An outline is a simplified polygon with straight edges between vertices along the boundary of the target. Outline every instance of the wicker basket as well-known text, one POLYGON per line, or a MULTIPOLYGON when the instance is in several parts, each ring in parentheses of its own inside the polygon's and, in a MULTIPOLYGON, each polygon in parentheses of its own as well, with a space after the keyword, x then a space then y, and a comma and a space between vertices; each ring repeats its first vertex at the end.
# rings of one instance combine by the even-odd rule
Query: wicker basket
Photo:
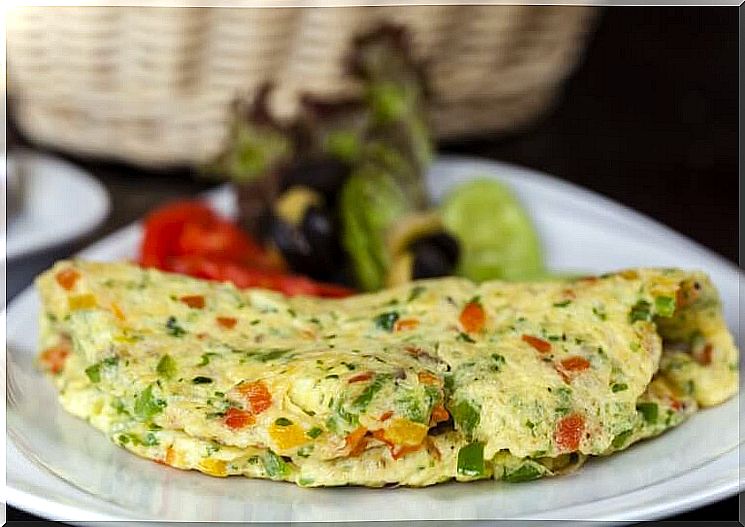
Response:
POLYGON ((292 115, 300 90, 324 96, 351 95, 358 88, 342 75, 341 61, 351 37, 386 20, 407 25, 412 32, 416 54, 428 61, 435 97, 433 116, 439 138, 488 130, 504 131, 524 125, 546 109, 577 60, 596 9, 584 7, 490 6, 407 6, 397 7, 301 8, 264 9, 84 7, 25 7, 9 11, 7 21, 8 80, 15 118, 23 131, 33 140, 75 153, 113 158, 153 167, 199 163, 213 155, 223 141, 229 101, 271 78, 278 84, 273 103, 278 114, 292 115))

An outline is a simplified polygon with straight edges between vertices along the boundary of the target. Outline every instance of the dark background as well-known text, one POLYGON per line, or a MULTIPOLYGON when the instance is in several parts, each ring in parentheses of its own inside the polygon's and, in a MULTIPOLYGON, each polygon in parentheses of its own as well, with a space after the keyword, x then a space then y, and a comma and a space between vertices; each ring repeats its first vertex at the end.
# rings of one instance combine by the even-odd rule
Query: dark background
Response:
MULTIPOLYGON (((536 168, 589 188, 640 211, 685 234, 732 261, 738 262, 738 8, 606 8, 581 65, 567 84, 562 98, 552 112, 528 129, 509 136, 484 136, 440 145, 443 152, 483 156, 536 168)), ((72 246, 9 264, 7 282, 9 299, 55 259, 70 254, 92 240, 125 225, 169 197, 190 195, 209 188, 209 183, 193 179, 187 169, 153 173, 122 165, 73 159, 98 176, 111 193, 113 209, 108 221, 96 233, 72 246)), ((738 497, 734 497, 694 511, 683 512, 670 520, 738 520, 738 497)), ((8 146, 29 145, 9 123, 8 146)), ((37 519, 8 506, 8 521, 37 519)))

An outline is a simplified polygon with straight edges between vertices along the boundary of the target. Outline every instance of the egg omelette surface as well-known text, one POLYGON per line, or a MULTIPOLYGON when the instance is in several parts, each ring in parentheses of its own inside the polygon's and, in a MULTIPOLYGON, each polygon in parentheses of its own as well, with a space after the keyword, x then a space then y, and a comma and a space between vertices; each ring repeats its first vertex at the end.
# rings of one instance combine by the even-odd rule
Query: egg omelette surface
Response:
POLYGON ((182 469, 195 469, 214 476, 240 475, 290 481, 306 486, 401 484, 423 486, 454 479, 459 481, 492 478, 515 482, 570 472, 591 456, 604 456, 678 425, 700 407, 721 403, 738 391, 738 352, 723 320, 717 292, 705 274, 671 269, 638 269, 573 280, 533 283, 488 282, 477 285, 459 278, 431 279, 341 300, 292 297, 258 289, 240 290, 229 284, 204 281, 127 264, 62 261, 36 279, 42 302, 39 364, 55 382, 64 408, 104 432, 117 444, 145 458, 182 469))

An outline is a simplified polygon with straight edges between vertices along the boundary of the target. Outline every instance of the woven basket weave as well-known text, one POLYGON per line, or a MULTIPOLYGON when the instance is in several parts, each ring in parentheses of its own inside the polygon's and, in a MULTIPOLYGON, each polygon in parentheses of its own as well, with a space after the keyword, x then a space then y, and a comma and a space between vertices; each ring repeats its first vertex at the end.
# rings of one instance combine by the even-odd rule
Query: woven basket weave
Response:
POLYGON ((358 87, 343 75, 341 63, 352 37, 385 21, 405 24, 412 32, 416 55, 428 61, 434 95, 433 119, 438 138, 488 130, 505 131, 524 125, 545 110, 578 59, 596 9, 585 7, 485 6, 408 6, 386 7, 247 9, 196 8, 58 7, 25 7, 9 11, 7 21, 8 79, 14 114, 21 129, 35 141, 80 154, 101 156, 153 167, 204 162, 218 150, 226 132, 229 102, 239 94, 248 94, 265 80, 275 80, 277 87, 272 104, 279 115, 292 115, 300 91, 326 96, 355 94, 358 87))

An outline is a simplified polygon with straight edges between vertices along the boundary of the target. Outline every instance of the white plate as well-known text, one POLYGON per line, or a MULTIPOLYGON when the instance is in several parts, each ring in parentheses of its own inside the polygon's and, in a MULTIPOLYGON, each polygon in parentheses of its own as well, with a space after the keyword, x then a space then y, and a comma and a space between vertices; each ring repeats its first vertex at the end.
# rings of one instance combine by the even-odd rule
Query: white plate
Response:
MULTIPOLYGON (((165 467, 139 458, 113 445, 102 434, 60 410, 53 387, 33 368, 38 300, 30 289, 13 301, 7 311, 8 360, 15 401, 8 409, 8 435, 7 500, 12 505, 58 519, 84 521, 119 519, 214 521, 219 520, 268 521, 318 521, 460 519, 550 519, 624 521, 652 519, 680 512, 736 493, 741 486, 739 455, 739 397, 695 415, 690 421, 659 438, 645 442, 609 458, 593 459, 574 475, 519 484, 488 481, 465 484, 450 483, 422 489, 374 489, 356 488, 304 489, 285 483, 237 478, 219 479, 165 467)), ((481 175, 505 180, 529 208, 543 238, 551 268, 599 272, 630 266, 675 266, 706 269, 720 289, 728 321, 742 349, 738 292, 743 277, 738 268, 693 242, 644 217, 595 194, 535 172, 505 164, 461 158, 440 159, 429 174, 432 193, 438 199, 452 184, 481 175)), ((135 224, 91 246, 82 255, 90 259, 108 260, 132 257, 141 231, 135 224)), ((226 213, 232 212, 231 191, 223 188, 210 195, 215 204, 226 213)))
MULTIPOLYGON (((77 239, 90 232, 103 222, 109 213, 110 203, 107 191, 95 178, 80 168, 63 160, 45 155, 36 153, 29 154, 30 168, 26 178, 26 199, 22 210, 19 215, 7 223, 6 257, 10 260, 77 239)), ((13 172, 17 157, 11 153, 7 157, 7 165, 1 169, 13 172)))

